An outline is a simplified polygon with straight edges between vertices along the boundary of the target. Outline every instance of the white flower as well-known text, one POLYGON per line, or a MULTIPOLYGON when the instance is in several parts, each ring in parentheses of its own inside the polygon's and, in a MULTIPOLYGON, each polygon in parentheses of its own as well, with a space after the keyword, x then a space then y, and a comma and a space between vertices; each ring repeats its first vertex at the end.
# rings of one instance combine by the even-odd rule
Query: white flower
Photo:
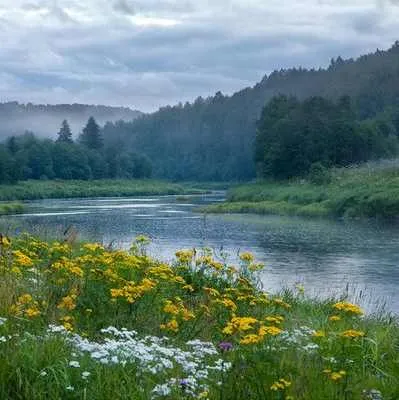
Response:
POLYGON ((0 338, 0 342, 4 342, 3 343, 7 341, 6 337, 5 336, 1 336, 0 338))
POLYGON ((7 318, 0 317, 0 326, 4 325, 6 323, 7 319, 7 318))
POLYGON ((76 368, 80 368, 80 365, 78 361, 70 361, 69 364, 70 367, 76 368))
POLYGON ((87 371, 83 371, 85 372, 82 372, 82 379, 86 380, 91 374, 91 373, 87 371))
POLYGON ((47 372, 45 371, 41 371, 40 374, 40 376, 44 377, 47 376, 47 372))
POLYGON ((69 391, 74 391, 74 387, 70 385, 66 387, 66 390, 69 391))

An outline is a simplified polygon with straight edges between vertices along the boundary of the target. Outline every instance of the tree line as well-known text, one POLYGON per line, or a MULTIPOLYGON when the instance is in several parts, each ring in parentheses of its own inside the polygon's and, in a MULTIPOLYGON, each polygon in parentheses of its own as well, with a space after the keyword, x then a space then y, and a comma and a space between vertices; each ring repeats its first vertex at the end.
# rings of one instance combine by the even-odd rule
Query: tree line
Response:
MULTIPOLYGON (((126 146, 148 155, 153 162, 153 173, 155 177, 179 180, 248 180, 257 176, 253 155, 256 138, 257 122, 261 115, 263 107, 274 97, 282 94, 289 97, 293 96, 302 101, 310 97, 320 96, 330 101, 338 101, 341 96, 350 96, 353 109, 353 119, 357 121, 370 121, 399 103, 399 41, 386 51, 377 50, 373 53, 362 56, 357 59, 344 59, 340 57, 333 59, 328 67, 316 69, 294 68, 277 70, 266 76, 257 84, 250 88, 246 88, 228 97, 219 92, 208 98, 199 97, 194 102, 164 107, 155 113, 143 116, 131 122, 117 122, 105 124, 104 135, 106 141, 122 142, 126 146)), ((370 155, 375 156, 381 152, 372 150, 370 155)), ((378 129, 373 126, 365 129, 378 129)), ((378 126, 379 131, 386 129, 378 126)), ((362 150, 362 154, 368 153, 362 150)))
POLYGON ((259 177, 265 178, 286 179, 298 176, 305 176, 311 172, 320 174, 323 168, 328 168, 334 166, 344 166, 369 160, 394 156, 398 154, 399 144, 399 109, 390 109, 372 119, 357 120, 352 98, 344 95, 335 102, 321 97, 313 97, 300 101, 296 97, 280 95, 273 98, 264 108, 257 125, 257 130, 255 150, 255 161, 259 177))
POLYGON ((20 136, 11 136, 0 145, 0 183, 12 183, 20 180, 35 179, 80 179, 84 180, 110 178, 149 178, 153 172, 150 160, 146 157, 122 146, 105 145, 102 131, 94 118, 90 117, 75 143, 67 120, 63 121, 56 140, 39 138, 29 131, 20 136))

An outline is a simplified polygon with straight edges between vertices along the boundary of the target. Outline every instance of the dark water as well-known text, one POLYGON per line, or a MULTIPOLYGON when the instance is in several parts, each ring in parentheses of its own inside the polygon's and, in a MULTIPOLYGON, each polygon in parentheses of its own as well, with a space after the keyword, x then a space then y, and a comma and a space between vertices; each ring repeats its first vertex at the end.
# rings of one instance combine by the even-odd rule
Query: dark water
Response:
POLYGON ((301 282, 312 295, 326 296, 344 292, 349 284, 349 293, 358 296, 367 310, 374 310, 384 304, 387 311, 399 312, 399 224, 378 224, 374 222, 348 222, 272 216, 238 215, 226 215, 204 216, 192 212, 194 206, 222 199, 222 193, 205 196, 193 196, 180 203, 174 196, 131 198, 110 198, 36 201, 29 203, 26 214, 0 218, 0 226, 13 234, 27 230, 51 237, 62 237, 62 232, 72 224, 79 232, 80 238, 109 243, 114 241, 115 245, 127 248, 135 236, 143 233, 154 239, 150 249, 152 255, 170 260, 177 249, 208 246, 218 251, 229 251, 232 264, 236 261, 237 252, 247 250, 254 252, 259 259, 267 265, 262 279, 266 290, 274 290, 301 282))

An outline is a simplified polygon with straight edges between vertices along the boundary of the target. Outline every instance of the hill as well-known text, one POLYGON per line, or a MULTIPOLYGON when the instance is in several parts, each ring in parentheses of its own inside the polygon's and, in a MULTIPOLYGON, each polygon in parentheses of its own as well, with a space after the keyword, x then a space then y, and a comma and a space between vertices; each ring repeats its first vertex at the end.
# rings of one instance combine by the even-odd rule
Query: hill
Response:
POLYGON ((54 136, 59 130, 62 120, 67 119, 72 127, 74 134, 78 134, 91 115, 102 125, 108 121, 116 121, 121 120, 130 121, 141 115, 141 112, 124 107, 114 107, 78 104, 69 104, 47 105, 21 104, 17 102, 7 102, 5 103, 0 103, 0 138, 4 138, 13 135, 19 135, 29 130, 40 136, 54 136))
POLYGON ((357 119, 362 120, 380 117, 381 113, 389 113, 390 127, 399 132, 399 111, 396 107, 399 102, 399 41, 389 49, 362 56, 357 59, 344 60, 340 57, 331 60, 330 66, 325 69, 312 69, 294 68, 286 70, 275 71, 251 88, 246 88, 228 97, 219 92, 206 99, 199 97, 194 102, 165 107, 152 114, 143 116, 132 122, 108 123, 104 129, 106 140, 116 145, 123 145, 145 154, 152 160, 154 175, 159 178, 201 180, 246 180, 255 177, 255 168, 253 160, 256 123, 260 116, 262 109, 271 98, 279 94, 292 95, 302 99, 312 96, 321 96, 334 100, 343 95, 349 95, 354 103, 357 119))

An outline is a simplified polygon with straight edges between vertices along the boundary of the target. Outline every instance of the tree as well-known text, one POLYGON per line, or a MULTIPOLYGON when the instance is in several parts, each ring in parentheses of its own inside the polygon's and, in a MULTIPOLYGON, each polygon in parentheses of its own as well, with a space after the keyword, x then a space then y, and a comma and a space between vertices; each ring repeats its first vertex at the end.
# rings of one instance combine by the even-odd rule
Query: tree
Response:
POLYGON ((103 140, 102 136, 100 132, 100 128, 99 126, 93 117, 90 117, 80 136, 79 140, 81 144, 91 149, 98 150, 103 147, 103 140))
POLYGON ((58 143, 73 143, 72 134, 70 127, 66 119, 62 123, 61 129, 60 130, 57 135, 58 135, 58 137, 56 141, 58 143))

